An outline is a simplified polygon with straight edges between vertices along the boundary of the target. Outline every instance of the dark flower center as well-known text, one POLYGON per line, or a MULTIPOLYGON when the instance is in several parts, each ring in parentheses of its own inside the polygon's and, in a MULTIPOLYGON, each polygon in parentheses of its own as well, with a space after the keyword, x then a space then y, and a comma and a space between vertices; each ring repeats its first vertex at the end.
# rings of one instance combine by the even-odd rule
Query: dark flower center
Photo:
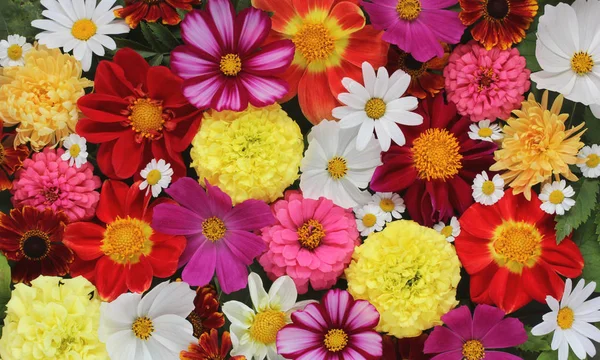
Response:
POLYGON ((52 187, 45 190, 43 194, 46 200, 46 203, 51 204, 58 200, 60 194, 60 190, 55 187, 52 187))
POLYGON ((505 18, 509 12, 510 6, 508 0, 488 0, 486 7, 487 13, 492 17, 496 19, 501 20, 505 18))
POLYGON ((0 165, 4 163, 6 155, 6 153, 4 148, 0 143, 0 165))
POLYGON ((399 58, 398 63, 399 68, 409 74, 412 78, 416 78, 420 76, 427 68, 426 63, 420 62, 415 59, 411 54, 407 53, 402 53, 399 58))
POLYGON ((21 242, 21 250, 26 258, 30 260, 40 260, 44 258, 48 255, 49 251, 49 240, 48 235, 43 232, 39 230, 30 230, 23 235, 21 242))

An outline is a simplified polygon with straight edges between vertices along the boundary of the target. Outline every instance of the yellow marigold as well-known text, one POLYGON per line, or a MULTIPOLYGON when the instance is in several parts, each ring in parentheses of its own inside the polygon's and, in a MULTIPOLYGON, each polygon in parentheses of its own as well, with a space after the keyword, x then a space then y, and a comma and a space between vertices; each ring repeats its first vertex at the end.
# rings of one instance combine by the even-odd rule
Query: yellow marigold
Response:
POLYGON ((25 54, 25 65, 21 67, 0 68, 0 118, 6 126, 18 125, 16 137, 14 143, 15 147, 30 142, 32 148, 37 151, 48 145, 56 145, 75 130, 79 115, 77 100, 85 94, 84 88, 93 86, 93 82, 82 77, 82 64, 69 54, 63 54, 57 49, 50 50, 41 45, 25 54))
POLYGON ((412 221, 400 220, 389 223, 383 231, 369 235, 363 244, 355 249, 352 262, 345 272, 348 282, 348 290, 355 299, 366 299, 380 312, 380 321, 376 330, 387 333, 399 338, 419 336, 423 330, 442 324, 440 317, 459 304, 456 300, 456 288, 460 280, 460 262, 453 247, 443 236, 433 229, 422 226, 412 221))
POLYGON ((27 359, 50 360, 62 359, 77 360, 109 360, 108 354, 103 343, 98 340, 98 332, 101 302, 97 296, 95 287, 87 280, 81 276, 71 279, 64 279, 57 277, 40 276, 31 282, 31 286, 16 284, 10 300, 7 305, 7 313, 0 343, 0 355, 3 360, 23 360, 27 359))
POLYGON ((505 171, 502 176, 506 184, 513 188, 513 194, 523 193, 527 200, 531 200, 531 189, 534 185, 550 181, 554 173, 558 181, 560 175, 571 181, 576 181, 577 177, 569 170, 569 165, 580 163, 586 160, 577 158, 578 151, 585 145, 580 140, 581 136, 585 130, 577 133, 585 124, 581 124, 566 131, 565 121, 569 118, 569 114, 560 114, 564 96, 560 95, 555 99, 552 107, 548 110, 548 91, 543 94, 541 104, 536 101, 533 94, 529 94, 528 100, 522 103, 522 109, 512 111, 516 117, 509 118, 503 128, 504 136, 500 149, 495 152, 494 157, 496 163, 489 168, 493 171, 505 171))
POLYGON ((281 108, 278 103, 262 108, 250 107, 243 112, 224 111, 220 112, 210 111, 205 113, 201 128, 193 140, 191 153, 192 161, 191 166, 195 168, 202 185, 204 177, 213 185, 217 186, 231 197, 234 204, 250 199, 255 199, 271 202, 282 196, 283 191, 299 177, 299 167, 304 146, 303 139, 299 126, 281 108))

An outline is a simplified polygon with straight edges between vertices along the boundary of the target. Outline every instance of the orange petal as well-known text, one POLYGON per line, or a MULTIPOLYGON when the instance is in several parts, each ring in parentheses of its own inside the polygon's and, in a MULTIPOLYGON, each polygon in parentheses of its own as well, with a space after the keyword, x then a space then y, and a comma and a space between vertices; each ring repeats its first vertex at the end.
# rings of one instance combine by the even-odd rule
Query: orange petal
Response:
MULTIPOLYGON (((295 9, 298 15, 303 18, 309 13, 313 11, 323 11, 329 14, 329 11, 332 7, 334 0, 292 0, 295 9)), ((278 1, 280 0, 273 0, 278 1)))
POLYGON ((328 20, 336 22, 335 31, 332 31, 331 35, 337 39, 346 36, 362 29, 366 25, 366 20, 362 11, 359 6, 347 1, 343 1, 335 5, 329 16, 328 20))
POLYGON ((296 10, 295 10, 291 0, 252 0, 252 6, 259 9, 269 12, 273 13, 273 16, 271 17, 272 23, 272 30, 282 33, 284 32, 287 25, 296 15, 296 10))
POLYGON ((301 79, 305 72, 305 68, 293 63, 292 63, 288 69, 280 76, 283 79, 287 82, 289 86, 289 90, 285 97, 279 102, 283 103, 288 101, 297 95, 298 91, 299 83, 301 79))
POLYGON ((367 61, 376 68, 386 65, 387 59, 387 55, 389 48, 389 44, 383 41, 382 38, 383 32, 375 30, 371 25, 366 25, 364 28, 350 35, 348 44, 345 49, 342 57, 356 66, 361 67, 363 62, 367 61))
POLYGON ((343 77, 349 77, 362 84, 363 82, 362 73, 362 69, 345 60, 341 60, 340 66, 331 67, 327 69, 327 75, 330 88, 333 95, 337 98, 337 95, 342 92, 347 92, 347 90, 343 87, 342 82, 343 77))
POLYGON ((333 108, 339 106, 339 104, 330 89, 326 72, 312 72, 306 71, 299 82, 298 91, 298 96, 299 104, 303 113, 312 124, 316 125, 324 119, 333 119, 331 112, 333 108))

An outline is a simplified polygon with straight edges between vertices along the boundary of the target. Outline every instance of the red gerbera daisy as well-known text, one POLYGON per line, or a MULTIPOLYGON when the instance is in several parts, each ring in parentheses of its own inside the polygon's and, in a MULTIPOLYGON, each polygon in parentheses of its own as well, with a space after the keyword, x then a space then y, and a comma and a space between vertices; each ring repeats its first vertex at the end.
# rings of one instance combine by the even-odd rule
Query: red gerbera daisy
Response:
POLYGON ((63 276, 69 272, 69 267, 74 257, 72 251, 63 244, 62 240, 65 227, 69 220, 63 212, 56 213, 50 209, 42 211, 30 206, 10 210, 10 215, 0 212, 0 249, 7 259, 17 262, 12 268, 12 281, 16 283, 21 282, 28 284, 40 275, 53 276, 63 276))
POLYGON ((414 127, 406 127, 402 129, 406 138, 406 146, 392 145, 389 151, 382 154, 382 165, 376 169, 370 187, 377 192, 396 192, 405 191, 404 197, 408 211, 412 219, 426 226, 430 226, 439 221, 445 221, 454 215, 458 215, 465 211, 473 202, 471 184, 477 174, 488 169, 494 163, 493 154, 497 147, 494 143, 469 139, 468 129, 471 122, 468 117, 459 116, 454 105, 445 103, 441 93, 434 98, 422 100, 415 112, 422 115, 424 120, 422 125, 414 127))
POLYGON ((232 344, 229 332, 225 331, 222 336, 220 347, 219 344, 218 331, 214 329, 211 329, 210 333, 203 333, 197 344, 192 344, 189 346, 187 351, 181 351, 180 356, 180 360, 246 360, 245 356, 229 356, 229 353, 232 347, 232 344))
POLYGON ((500 201, 491 206, 474 204, 460 217, 461 232, 455 241, 457 253, 462 264, 470 275, 470 287, 471 299, 475 302, 495 305, 508 313, 514 312, 533 300, 543 303, 548 295, 560 300, 564 287, 564 282, 558 274, 571 278, 576 278, 581 274, 584 261, 579 249, 569 236, 557 245, 556 241, 554 217, 540 209, 541 202, 534 192, 529 202, 522 194, 516 195, 507 191, 500 201))
POLYGON ((219 305, 218 296, 213 286, 209 285, 208 286, 200 287, 196 290, 196 296, 194 300, 194 311, 189 315, 187 319, 193 326, 193 334, 197 339, 204 333, 212 329, 217 329, 225 325, 225 320, 222 312, 219 312, 219 305))
POLYGON ((142 19, 148 22, 155 22, 162 18, 162 24, 175 25, 181 23, 181 18, 175 9, 180 9, 190 11, 193 9, 193 5, 201 4, 201 0, 125 0, 125 7, 114 10, 115 17, 124 18, 127 24, 132 28, 136 28, 142 19))
POLYGON ((149 205, 150 196, 145 196, 143 191, 139 190, 139 182, 134 183, 131 187, 120 181, 107 180, 103 185, 96 214, 102 225, 90 222, 78 222, 69 224, 65 232, 64 241, 77 255, 71 269, 71 276, 82 275, 95 284, 101 298, 107 301, 111 301, 128 290, 141 293, 149 289, 154 276, 161 278, 169 277, 177 270, 179 258, 187 243, 183 236, 166 235, 155 230, 150 226, 154 207, 159 204, 174 201, 164 198, 160 198, 149 205))
POLYGON ((10 133, 4 133, 1 121, 0 124, 0 192, 12 188, 12 183, 9 178, 9 176, 13 175, 22 165, 23 160, 27 158, 30 152, 28 147, 24 145, 14 147, 14 143, 15 135, 10 133))
POLYGON ((174 180, 186 174, 186 168, 181 153, 188 147, 200 124, 201 111, 190 105, 182 93, 182 80, 171 72, 167 67, 159 66, 150 67, 142 57, 133 50, 126 48, 118 51, 111 62, 103 60, 98 66, 95 78, 95 93, 82 96, 78 102, 78 107, 87 118, 78 120, 76 129, 78 134, 86 138, 88 142, 101 144, 97 156, 98 165, 103 174, 110 178, 125 179, 138 174, 141 169, 154 158, 163 159, 174 169, 174 180))

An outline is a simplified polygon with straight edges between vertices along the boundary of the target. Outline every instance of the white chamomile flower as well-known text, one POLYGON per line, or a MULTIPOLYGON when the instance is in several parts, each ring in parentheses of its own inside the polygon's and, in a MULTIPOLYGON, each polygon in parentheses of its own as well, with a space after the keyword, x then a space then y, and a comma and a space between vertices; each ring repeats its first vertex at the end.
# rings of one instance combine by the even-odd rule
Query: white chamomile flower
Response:
POLYGON ((4 67, 17 66, 23 66, 25 62, 24 55, 33 48, 32 45, 26 42, 26 38, 17 34, 7 36, 7 40, 0 40, 0 66, 4 67))
POLYGON ((578 158, 585 159, 584 163, 576 164, 581 170, 584 177, 589 178, 596 178, 600 177, 600 145, 595 144, 583 147, 578 154, 578 158))
POLYGON ((382 192, 376 192, 372 197, 369 203, 377 205, 382 211, 386 222, 392 221, 392 218, 397 219, 401 219, 404 212, 406 208, 404 201, 398 194, 390 192, 380 193, 382 192))
POLYGON ((283 360, 286 359, 277 354, 276 342, 277 332, 287 324, 291 323, 291 313, 302 309, 308 304, 315 301, 308 301, 296 302, 297 296, 296 287, 292 279, 288 276, 279 277, 271 286, 268 293, 264 289, 262 279, 255 273, 250 273, 248 279, 248 287, 253 307, 251 308, 239 301, 229 301, 223 304, 222 309, 224 314, 231 323, 230 332, 233 348, 231 352, 231 356, 243 355, 248 359, 262 360, 266 358, 270 360, 283 360))
POLYGON ((101 313, 98 333, 100 341, 106 344, 107 351, 111 360, 129 360, 136 359, 153 360, 178 359, 180 351, 186 350, 191 343, 197 343, 197 339, 193 337, 193 325, 185 319, 194 309, 194 300, 196 293, 184 282, 162 282, 143 296, 137 293, 125 293, 110 303, 102 302, 100 309, 101 313))
POLYGON ((355 215, 356 219, 357 228, 362 236, 367 236, 373 232, 382 230, 386 223, 385 214, 379 206, 375 204, 367 204, 354 210, 355 215))
POLYGON ((374 130, 380 143, 382 150, 387 152, 392 141, 401 146, 405 145, 406 139, 398 124, 412 126, 423 124, 423 116, 412 112, 418 105, 418 98, 411 96, 401 97, 407 89, 412 77, 400 69, 389 76, 385 67, 380 67, 376 75, 373 66, 367 62, 363 62, 362 67, 364 86, 351 78, 344 78, 341 83, 349 93, 340 93, 338 97, 339 101, 346 106, 334 108, 332 114, 339 119, 342 128, 354 128, 360 126, 356 140, 356 146, 359 151, 365 149, 370 140, 374 130))
POLYGON ((590 339, 600 343, 600 329, 590 324, 600 321, 600 298, 596 298, 586 301, 596 289, 596 282, 591 282, 584 286, 585 282, 582 278, 571 292, 572 284, 571 279, 566 279, 563 296, 560 302, 552 296, 546 296, 546 302, 552 311, 543 315, 543 322, 534 327, 530 332, 536 336, 542 336, 554 332, 551 344, 552 350, 558 350, 558 360, 565 360, 569 359, 569 347, 579 359, 584 359, 588 355, 593 359, 596 354, 596 349, 590 339))
POLYGON ((146 189, 146 196, 151 189, 153 197, 158 197, 162 190, 166 188, 170 185, 174 172, 169 163, 167 163, 162 159, 158 160, 152 159, 140 173, 141 177, 145 180, 139 185, 140 190, 146 189))
POLYGON ((456 217, 452 217, 449 224, 447 225, 443 222, 436 223, 432 228, 437 231, 444 236, 448 242, 454 242, 455 238, 459 235, 461 230, 459 222, 456 217))
POLYGON ((88 157, 86 141, 85 137, 82 137, 76 134, 71 134, 64 140, 63 145, 66 149, 65 153, 62 154, 61 159, 65 161, 69 160, 69 166, 73 166, 74 163, 77 168, 81 168, 80 167, 87 162, 87 157, 88 157))
POLYGON ((105 56, 105 48, 115 50, 117 46, 114 40, 106 35, 122 34, 127 33, 131 30, 125 21, 115 19, 114 10, 122 7, 120 6, 112 7, 116 0, 100 0, 98 5, 95 0, 40 0, 41 4, 46 8, 41 14, 47 19, 39 19, 32 21, 31 26, 44 30, 36 36, 40 44, 45 45, 49 48, 62 48, 65 53, 72 51, 75 58, 81 62, 83 70, 87 72, 90 68, 93 54, 105 56))
POLYGON ((492 142, 503 138, 502 130, 498 124, 491 123, 491 120, 484 120, 474 123, 469 126, 470 131, 468 133, 470 139, 476 140, 480 140, 492 142))
POLYGON ((566 186, 566 181, 564 180, 552 182, 551 184, 545 184, 542 188, 539 198, 542 202, 541 209, 547 213, 551 214, 564 215, 571 207, 575 205, 575 200, 570 198, 576 194, 571 186, 566 186))
POLYGON ((497 174, 490 180, 486 172, 484 170, 481 174, 477 174, 471 187, 473 188, 472 196, 476 202, 486 206, 492 205, 499 201, 504 195, 504 181, 502 177, 497 174))

